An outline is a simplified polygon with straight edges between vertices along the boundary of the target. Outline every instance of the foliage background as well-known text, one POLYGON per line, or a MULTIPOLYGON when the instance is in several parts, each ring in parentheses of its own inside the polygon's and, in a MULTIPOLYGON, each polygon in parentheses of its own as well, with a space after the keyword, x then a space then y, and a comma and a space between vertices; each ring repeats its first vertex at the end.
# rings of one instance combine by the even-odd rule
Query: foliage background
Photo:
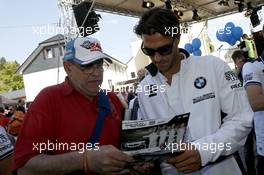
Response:
POLYGON ((20 65, 15 61, 5 61, 7 60, 3 57, 1 57, 0 60, 0 93, 5 92, 16 90, 18 90, 24 88, 23 78, 22 75, 15 74, 16 70, 18 69, 20 65))

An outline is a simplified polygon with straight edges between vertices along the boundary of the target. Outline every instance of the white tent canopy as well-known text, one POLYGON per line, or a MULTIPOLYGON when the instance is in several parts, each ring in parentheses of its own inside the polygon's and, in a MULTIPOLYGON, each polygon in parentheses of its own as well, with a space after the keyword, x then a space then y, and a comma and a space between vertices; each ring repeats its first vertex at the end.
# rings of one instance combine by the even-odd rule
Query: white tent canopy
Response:
MULTIPOLYGON (((238 11, 238 5, 232 0, 228 1, 228 6, 219 5, 220 0, 171 0, 172 9, 183 12, 183 16, 181 16, 181 22, 193 22, 193 10, 197 9, 199 16, 203 19, 201 20, 211 19, 230 14, 237 13, 238 11)), ((143 8, 142 5, 143 0, 95 0, 95 9, 101 11, 113 13, 130 16, 137 16, 137 17, 141 16, 144 12, 148 10, 147 8, 143 8)), ((260 6, 264 5, 264 0, 251 0, 249 1, 244 1, 244 10, 247 10, 247 2, 251 2, 252 7, 260 6)), ((165 7, 165 0, 148 0, 153 3, 154 3, 154 7, 165 7)), ((90 2, 93 0, 84 0, 90 2)))

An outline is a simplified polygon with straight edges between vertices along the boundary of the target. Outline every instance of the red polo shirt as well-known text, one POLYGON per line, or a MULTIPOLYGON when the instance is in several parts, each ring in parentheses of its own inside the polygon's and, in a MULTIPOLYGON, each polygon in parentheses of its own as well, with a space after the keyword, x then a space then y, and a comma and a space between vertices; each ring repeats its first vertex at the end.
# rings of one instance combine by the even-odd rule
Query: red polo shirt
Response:
MULTIPOLYGON (((46 143, 51 142, 58 146, 59 143, 71 145, 76 145, 79 143, 87 143, 95 126, 95 124, 98 112, 98 97, 95 97, 92 102, 72 87, 71 86, 66 78, 65 82, 54 86, 48 87, 42 90, 31 105, 26 115, 17 141, 15 147, 13 170, 23 167, 26 162, 33 157, 41 153, 35 146, 41 143, 46 143)), ((114 93, 108 93, 109 99, 110 99, 111 113, 105 119, 99 141, 100 145, 106 145, 110 144, 117 147, 119 146, 122 106, 120 102, 114 93)), ((74 147, 67 149, 61 147, 53 150, 48 150, 42 153, 51 155, 64 153, 66 152, 73 151, 74 147)))

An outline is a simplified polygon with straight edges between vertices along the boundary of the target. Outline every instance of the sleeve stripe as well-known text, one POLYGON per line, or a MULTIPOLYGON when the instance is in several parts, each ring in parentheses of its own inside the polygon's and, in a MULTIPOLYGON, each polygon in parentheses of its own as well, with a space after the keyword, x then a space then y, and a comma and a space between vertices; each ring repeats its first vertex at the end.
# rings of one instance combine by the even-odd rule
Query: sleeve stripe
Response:
POLYGON ((252 81, 253 82, 248 82, 243 86, 245 87, 249 85, 261 85, 261 83, 260 82, 252 81))

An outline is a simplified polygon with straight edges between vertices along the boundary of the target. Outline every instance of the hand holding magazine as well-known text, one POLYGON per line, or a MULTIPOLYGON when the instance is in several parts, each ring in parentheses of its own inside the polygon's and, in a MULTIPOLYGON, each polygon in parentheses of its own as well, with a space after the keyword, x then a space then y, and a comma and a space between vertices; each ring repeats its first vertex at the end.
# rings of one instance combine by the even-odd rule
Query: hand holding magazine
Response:
POLYGON ((137 161, 132 164, 140 164, 145 162, 149 162, 159 160, 161 160, 167 156, 175 154, 181 154, 180 149, 173 147, 173 146, 185 139, 184 138, 189 118, 189 113, 178 115, 172 118, 160 119, 138 120, 128 120, 122 121, 121 142, 121 150, 128 154, 133 155, 134 159, 137 161))

